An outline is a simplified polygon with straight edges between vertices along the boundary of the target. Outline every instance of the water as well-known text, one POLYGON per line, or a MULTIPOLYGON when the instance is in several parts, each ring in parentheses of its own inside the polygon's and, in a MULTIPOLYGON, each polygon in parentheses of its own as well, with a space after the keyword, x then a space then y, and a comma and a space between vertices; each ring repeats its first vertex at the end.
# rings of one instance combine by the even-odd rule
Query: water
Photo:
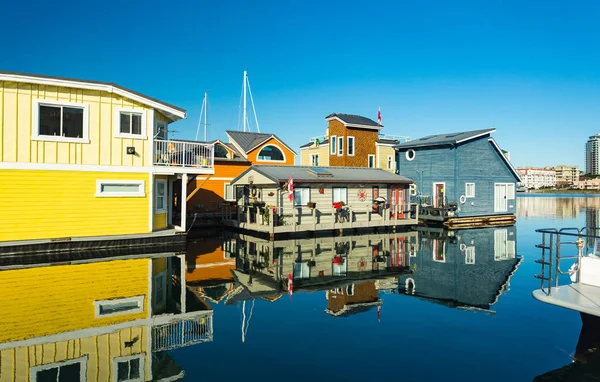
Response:
POLYGON ((157 380, 161 378, 224 381, 241 378, 290 381, 404 379, 414 381, 452 380, 463 381, 524 381, 571 363, 582 323, 578 313, 540 303, 530 293, 541 284, 532 276, 541 270, 534 260, 539 257, 537 228, 599 226, 600 197, 519 197, 517 226, 449 232, 434 230, 408 233, 359 235, 350 237, 271 242, 230 234, 192 241, 186 254, 127 257, 121 260, 0 271, 0 381, 43 380, 157 380), (294 288, 288 293, 288 274, 292 274, 294 288))

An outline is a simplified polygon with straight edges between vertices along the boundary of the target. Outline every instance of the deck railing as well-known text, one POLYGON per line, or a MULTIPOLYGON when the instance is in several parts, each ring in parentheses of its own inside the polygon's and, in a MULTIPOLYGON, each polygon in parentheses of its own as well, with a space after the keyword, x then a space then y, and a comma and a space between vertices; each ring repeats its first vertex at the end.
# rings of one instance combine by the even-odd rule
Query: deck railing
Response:
POLYGON ((214 168, 214 145, 202 142, 171 140, 154 140, 154 153, 153 164, 159 166, 170 166, 187 167, 214 168))
POLYGON ((170 350, 195 344, 203 342, 211 342, 213 337, 212 315, 208 315, 197 318, 177 321, 152 327, 152 352, 170 350))

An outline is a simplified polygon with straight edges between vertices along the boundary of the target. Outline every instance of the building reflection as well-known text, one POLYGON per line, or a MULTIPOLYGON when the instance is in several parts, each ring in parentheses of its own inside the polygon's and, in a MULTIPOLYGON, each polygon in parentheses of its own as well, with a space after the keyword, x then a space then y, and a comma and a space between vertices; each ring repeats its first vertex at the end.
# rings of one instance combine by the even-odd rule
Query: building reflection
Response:
POLYGON ((82 263, 0 270, 0 285, 4 291, 14 291, 0 295, 0 305, 3 313, 0 317, 0 381, 74 381, 175 380, 183 378, 184 372, 168 354, 169 350, 205 342, 212 341, 212 308, 189 291, 184 279, 184 257, 162 255, 158 257, 137 257, 108 261, 89 261, 82 263))
POLYGON ((600 208, 600 198, 591 197, 585 198, 573 198, 555 197, 551 196, 547 197, 527 197, 523 196, 517 198, 517 216, 522 217, 536 217, 561 218, 577 218, 583 209, 588 210, 592 209, 596 210, 600 208))

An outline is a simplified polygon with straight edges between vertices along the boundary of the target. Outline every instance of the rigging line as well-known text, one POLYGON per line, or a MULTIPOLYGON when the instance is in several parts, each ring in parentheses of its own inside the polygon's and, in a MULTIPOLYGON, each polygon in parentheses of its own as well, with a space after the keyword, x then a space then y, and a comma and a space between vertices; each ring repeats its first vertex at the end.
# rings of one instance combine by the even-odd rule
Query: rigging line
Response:
POLYGON ((243 99, 243 85, 242 87, 239 104, 238 105, 238 117, 237 130, 241 130, 241 125, 240 123, 242 118, 241 114, 243 99))
POLYGON ((254 303, 255 305, 255 301, 253 298, 252 303, 252 305, 250 311, 249 317, 248 318, 246 327, 244 335, 244 338, 246 335, 249 327, 250 321, 253 313, 254 303))
POLYGON ((244 344, 245 340, 245 329, 244 331, 245 323, 245 305, 246 301, 244 300, 242 303, 242 323, 241 327, 242 333, 242 341, 244 344))
POLYGON ((199 118, 197 128, 195 139, 195 141, 198 141, 198 137, 201 124, 203 112, 204 108, 205 100, 203 100, 202 104, 199 118))
POLYGON ((248 88, 251 102, 254 115, 256 124, 257 132, 260 133, 260 129, 259 126, 256 112, 252 94, 251 90, 250 85, 249 79, 247 79, 248 83, 248 88))

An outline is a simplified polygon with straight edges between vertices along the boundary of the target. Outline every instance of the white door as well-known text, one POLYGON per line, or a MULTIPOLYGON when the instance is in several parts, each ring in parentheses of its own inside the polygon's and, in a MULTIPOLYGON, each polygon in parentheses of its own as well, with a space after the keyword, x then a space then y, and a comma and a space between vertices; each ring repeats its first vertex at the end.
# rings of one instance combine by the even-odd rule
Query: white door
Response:
POLYGON ((494 212, 505 212, 508 210, 507 205, 507 184, 495 184, 494 191, 494 212))
POLYGON ((508 237, 506 229, 496 229, 494 232, 494 260, 498 261, 499 260, 503 260, 507 258, 507 239, 508 237))

